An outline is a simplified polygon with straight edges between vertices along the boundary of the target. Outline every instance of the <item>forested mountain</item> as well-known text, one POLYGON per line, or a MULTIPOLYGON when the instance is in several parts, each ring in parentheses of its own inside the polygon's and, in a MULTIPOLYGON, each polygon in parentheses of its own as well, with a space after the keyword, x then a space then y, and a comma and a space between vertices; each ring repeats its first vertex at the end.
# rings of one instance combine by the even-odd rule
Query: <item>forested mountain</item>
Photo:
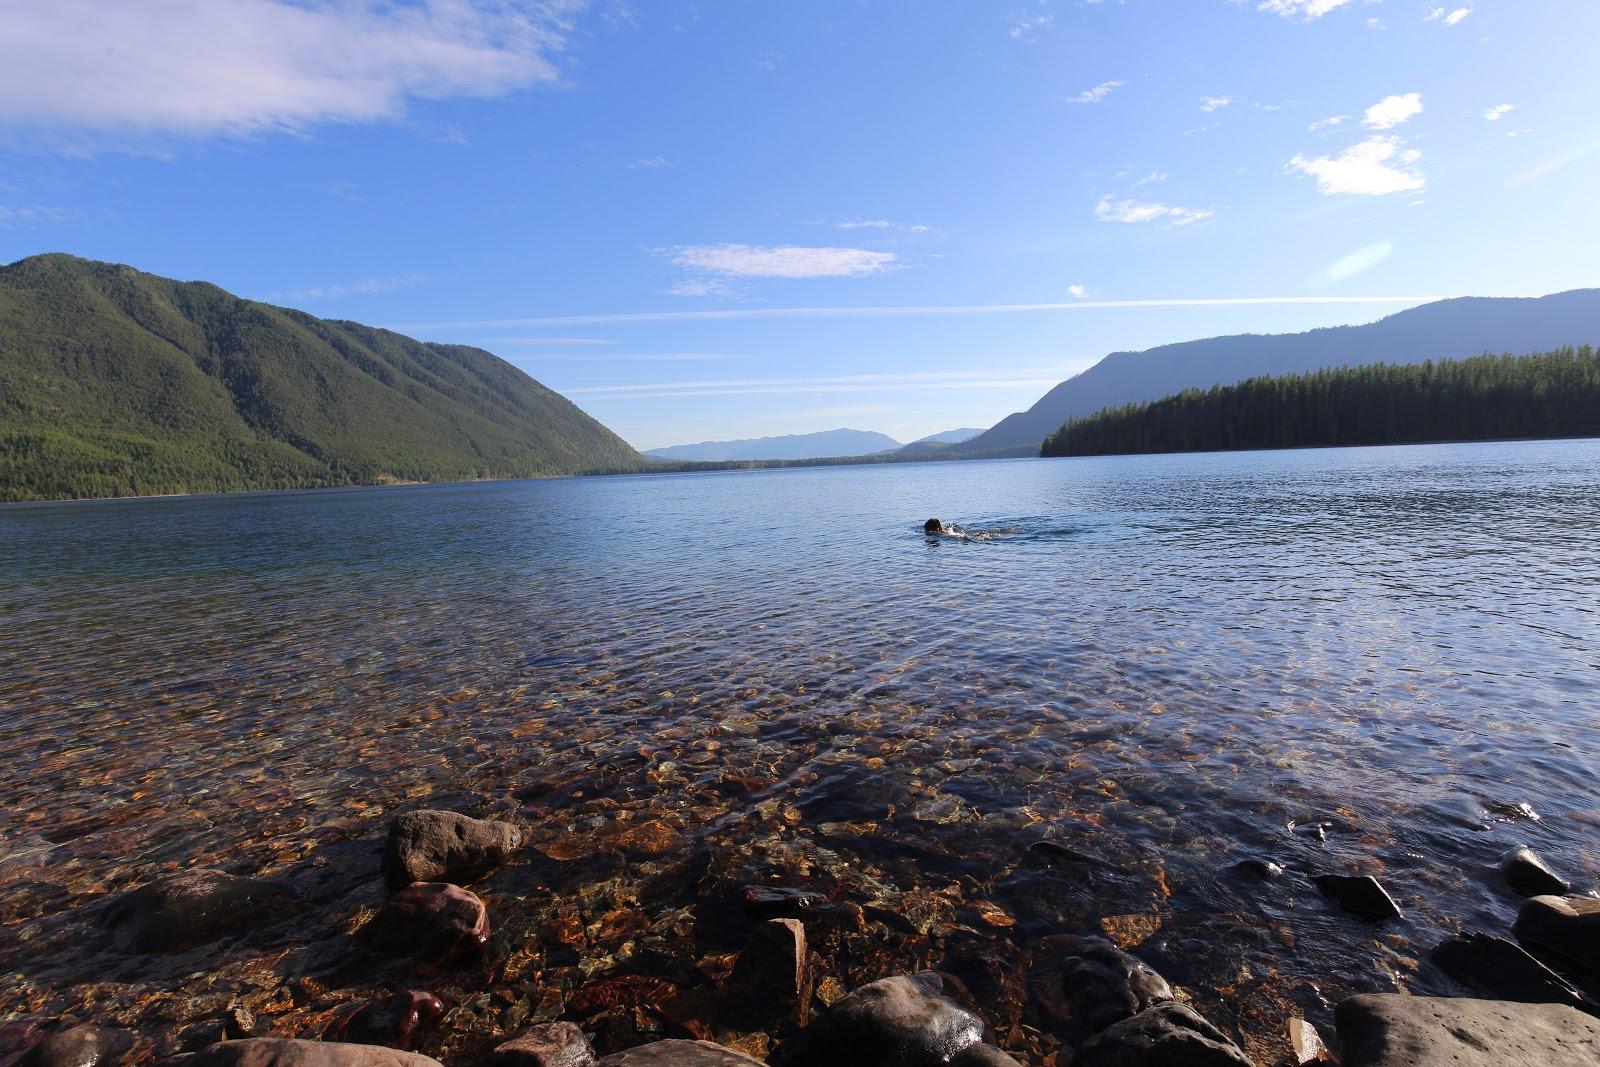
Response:
POLYGON ((1028 455, 1066 420, 1090 415, 1102 409, 1156 399, 1188 389, 1239 382, 1257 376, 1291 374, 1331 367, 1377 363, 1418 363, 1428 359, 1458 359, 1490 353, 1525 354, 1600 342, 1600 290, 1588 289, 1535 298, 1465 298, 1440 301, 1403 311, 1371 324, 1328 328, 1290 335, 1244 335, 1219 337, 1109 355, 1086 371, 1058 385, 1025 412, 1013 414, 983 434, 954 448, 957 455, 992 454, 1001 449, 1028 455))
POLYGON ((552 475, 641 467, 643 460, 631 447, 565 399, 492 354, 472 347, 425 343, 385 330, 313 316, 236 297, 211 284, 168 280, 126 267, 52 253, 0 267, 0 500, 222 491, 552 475))
POLYGON ((711 441, 646 450, 645 455, 654 460, 722 462, 726 461, 803 459, 863 456, 900 448, 899 442, 882 433, 843 428, 811 433, 726 441, 711 441))
POLYGON ((1299 375, 1254 378, 1235 385, 1190 390, 1150 403, 1122 406, 1068 422, 1043 443, 1043 456, 1088 455, 1591 436, 1600 436, 1600 357, 1588 346, 1529 356, 1493 356, 1405 365, 1381 364, 1325 370, 1299 375))

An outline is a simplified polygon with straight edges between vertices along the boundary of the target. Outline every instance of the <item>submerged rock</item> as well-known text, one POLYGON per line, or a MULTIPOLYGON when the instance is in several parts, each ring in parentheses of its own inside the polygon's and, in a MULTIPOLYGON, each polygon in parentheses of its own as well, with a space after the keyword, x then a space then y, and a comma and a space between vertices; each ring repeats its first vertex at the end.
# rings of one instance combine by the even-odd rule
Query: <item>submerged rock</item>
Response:
POLYGON ((593 1067, 596 1061, 595 1053, 583 1032, 575 1023, 562 1021, 540 1024, 532 1027, 496 1047, 489 1061, 492 1067, 593 1067))
POLYGON ((390 889, 399 889, 416 882, 441 882, 460 881, 498 865, 511 858, 523 842, 522 831, 515 825, 500 821, 475 819, 455 812, 436 810, 422 810, 402 813, 391 824, 386 843, 383 866, 390 889))
POLYGON ((1093 1034, 1156 1005, 1173 999, 1173 993, 1165 979, 1146 964, 1100 937, 1077 938, 1061 966, 1062 989, 1075 1017, 1093 1034))
POLYGON ((1570 884, 1550 870, 1540 857, 1529 848, 1520 847, 1508 853, 1503 859, 1499 869, 1506 882, 1514 891, 1526 897, 1549 895, 1562 896, 1572 891, 1570 884))
POLYGON ((1293 1055, 1293 1062, 1299 1067, 1306 1067, 1311 1064, 1331 1061, 1332 1058, 1316 1029, 1306 1020, 1297 1017, 1290 1019, 1287 1025, 1287 1032, 1293 1055))
POLYGON ((865 984, 834 1003, 818 1020, 780 1047, 774 1061, 789 1067, 942 1067, 958 1053, 982 1041, 985 1029, 980 1019, 945 996, 943 980, 931 971, 892 977, 865 984))
POLYGON ((120 1062, 133 1045, 132 1036, 124 1031, 88 1024, 79 1024, 48 1034, 16 1062, 18 1067, 110 1067, 120 1062))
POLYGON ((160 877, 112 900, 102 911, 98 920, 117 950, 137 954, 170 953, 217 940, 226 935, 275 922, 294 911, 299 900, 288 885, 272 880, 241 877, 210 869, 198 869, 160 877))
POLYGON ((1351 998, 1339 1004, 1335 1016, 1344 1067, 1541 1067, 1569 1067, 1600 1062, 1600 1021, 1566 1005, 1532 1004, 1470 999, 1417 997, 1401 994, 1370 994, 1351 998))
POLYGON ((1249 858, 1235 863, 1232 869, 1241 874, 1250 876, 1263 881, 1276 880, 1284 874, 1284 867, 1276 862, 1255 858, 1249 858))
POLYGON ((171 1061, 184 1067, 441 1067, 437 1060, 415 1053, 400 1051, 382 1046, 276 1038, 255 1038, 239 1041, 227 1041, 211 1045, 197 1052, 171 1061))
POLYGON ((391 896, 363 931, 369 942, 378 949, 439 964, 474 961, 481 956, 489 937, 489 924, 484 904, 475 894, 451 884, 417 882, 391 896))
POLYGON ((707 1041, 668 1039, 638 1046, 607 1056, 599 1061, 600 1067, 753 1067, 760 1067, 761 1061, 730 1048, 707 1041))
POLYGON ((794 887, 753 885, 747 885, 741 890, 740 900, 745 910, 753 916, 764 919, 775 918, 797 918, 828 901, 827 894, 818 891, 794 887))
POLYGON ((1376 879, 1369 875, 1356 876, 1332 874, 1316 875, 1314 880, 1323 893, 1337 901, 1343 910, 1362 917, 1377 920, 1400 918, 1402 913, 1391 897, 1376 879))
POLYGON ((1515 944, 1502 938, 1476 933, 1454 937, 1441 944, 1433 953, 1433 960, 1445 972, 1458 980, 1477 987, 1500 1000, 1530 1003, 1555 1003, 1581 1007, 1584 1002, 1582 996, 1556 974, 1515 944))
POLYGON ((443 1019, 448 1010, 444 1002, 431 993, 417 990, 396 991, 358 1006, 335 1019, 323 1033, 322 1040, 379 1045, 400 1049, 413 1050, 419 1046, 429 1031, 443 1019))
POLYGON ((1100 857, 1073 848, 1052 840, 1043 839, 1029 844, 1027 852, 1034 862, 1046 866, 1082 866, 1120 873, 1124 873, 1121 867, 1100 857))
POLYGON ((1591 974, 1600 975, 1600 898, 1546 895, 1532 898, 1523 905, 1514 926, 1514 932, 1519 941, 1575 966, 1591 974))
POLYGON ((1253 1067, 1251 1060, 1219 1030, 1186 1005, 1171 1002, 1155 1006, 1112 1025, 1079 1048, 1071 1060, 1072 1067, 1253 1067))
POLYGON ((761 1029, 779 1031, 808 1024, 812 989, 812 979, 804 924, 794 919, 780 918, 767 921, 753 933, 739 954, 727 983, 726 1000, 734 1012, 758 1024, 761 1029))

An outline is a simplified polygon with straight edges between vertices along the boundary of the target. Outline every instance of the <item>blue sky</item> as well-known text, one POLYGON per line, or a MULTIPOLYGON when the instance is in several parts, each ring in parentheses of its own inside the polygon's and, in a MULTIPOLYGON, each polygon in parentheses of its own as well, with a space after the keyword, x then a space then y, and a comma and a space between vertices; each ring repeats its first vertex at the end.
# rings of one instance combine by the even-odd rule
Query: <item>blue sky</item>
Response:
POLYGON ((1595 166, 1600 160, 1600 4, 1579 0, 1030 0, 1019 2, 593 3, 516 0, 0 0, 0 262, 60 250, 221 285, 244 295, 491 349, 572 398, 639 447, 856 425, 906 439, 954 426, 987 426, 1110 351, 1228 332, 1273 332, 1371 320, 1425 296, 1529 295, 1600 284, 1595 166))

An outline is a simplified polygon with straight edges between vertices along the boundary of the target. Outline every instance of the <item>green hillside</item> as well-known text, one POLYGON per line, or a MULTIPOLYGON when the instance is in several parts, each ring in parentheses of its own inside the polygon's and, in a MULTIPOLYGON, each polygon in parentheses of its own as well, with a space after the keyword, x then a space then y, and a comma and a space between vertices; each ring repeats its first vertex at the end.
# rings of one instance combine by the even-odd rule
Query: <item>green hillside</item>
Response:
POLYGON ((1250 380, 1234 385, 1188 390, 1153 402, 1108 409, 1086 418, 1070 420, 1044 442, 1042 456, 1068 456, 1596 436, 1600 434, 1600 356, 1588 346, 1526 356, 1489 356, 1406 365, 1377 364, 1250 380))
POLYGON ((172 281, 122 266, 56 254, 33 257, 0 268, 0 501, 560 475, 641 467, 645 461, 626 443, 572 404, 499 358, 477 348, 419 342, 399 334, 241 299, 209 284, 172 281))

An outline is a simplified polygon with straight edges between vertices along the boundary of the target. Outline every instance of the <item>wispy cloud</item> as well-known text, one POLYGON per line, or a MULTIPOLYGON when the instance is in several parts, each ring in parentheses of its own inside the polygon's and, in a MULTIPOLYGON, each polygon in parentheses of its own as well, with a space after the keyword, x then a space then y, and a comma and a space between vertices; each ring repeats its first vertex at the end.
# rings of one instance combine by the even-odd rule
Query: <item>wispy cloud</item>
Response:
POLYGON ((595 338, 567 337, 548 337, 544 338, 497 338, 493 343, 535 346, 569 347, 582 346, 613 346, 619 344, 617 340, 595 338))
POLYGON ((1309 288, 1318 289, 1345 281, 1377 266, 1391 255, 1395 247, 1392 242, 1384 241, 1371 244, 1339 258, 1321 269, 1308 280, 1309 288))
MULTIPOLYGON (((1257 6, 1257 10, 1275 13, 1283 17, 1299 17, 1309 21, 1319 18, 1352 2, 1352 0, 1262 0, 1257 6)), ((1244 0, 1233 0, 1237 3, 1244 0)))
POLYGON ((1377 196, 1420 191, 1425 187, 1425 178, 1416 165, 1422 160, 1420 151, 1403 149, 1399 137, 1378 135, 1352 146, 1337 156, 1306 157, 1298 154, 1289 161, 1288 167, 1315 178, 1319 191, 1325 195, 1370 195, 1377 196))
POLYGON ((1317 132, 1338 127, 1348 120, 1350 116, 1341 114, 1332 116, 1312 122, 1307 129, 1312 132, 1317 132))
POLYGON ((737 295, 737 290, 727 282, 714 279, 691 279, 678 282, 668 287, 664 292, 668 295, 690 297, 703 297, 712 296, 731 297, 737 295))
POLYGON ((1392 95, 1367 108, 1363 117, 1363 125, 1369 128, 1379 130, 1387 130, 1403 124, 1423 111, 1423 106, 1420 93, 1415 92, 1404 94, 1392 95))
POLYGON ((1208 113, 1213 112, 1228 106, 1234 102, 1232 98, 1227 96, 1208 96, 1201 99, 1201 110, 1208 113))
POLYGON ((1026 375, 990 370, 981 372, 939 372, 923 374, 870 374, 800 378, 726 379, 679 382, 655 382, 561 389, 565 395, 586 397, 592 400, 624 400, 732 396, 852 393, 950 390, 1044 388, 1058 384, 1063 375, 1058 371, 1042 378, 1036 371, 1026 375))
POLYGON ((934 227, 923 224, 907 224, 885 219, 865 219, 853 218, 840 220, 831 224, 836 228, 845 231, 868 230, 892 231, 916 234, 934 233, 934 227))
POLYGON ((82 218, 80 213, 61 208, 38 205, 15 207, 0 206, 0 227, 12 227, 38 223, 63 222, 82 218))
POLYGON ((1098 103, 1116 90, 1124 86, 1125 82, 1117 80, 1107 81, 1067 98, 1069 103, 1080 104, 1091 104, 1098 103))
POLYGON ((624 165, 628 169, 665 169, 673 166, 670 160, 658 155, 635 160, 624 165))
POLYGON ((680 246, 665 250, 675 265, 688 269, 725 277, 801 279, 858 277, 881 273, 896 266, 897 256, 891 252, 842 247, 766 246, 725 243, 724 244, 680 246))
POLYGON ((1070 284, 1067 288, 1068 294, 1081 300, 1087 296, 1087 291, 1085 286, 1081 284, 1070 284))
POLYGON ((1493 122, 1498 121, 1505 115, 1515 109, 1515 105, 1509 104, 1500 104, 1485 109, 1482 113, 1484 119, 1493 122))
POLYGON ((357 295, 381 294, 422 285, 432 280, 428 274, 409 274, 390 277, 370 277, 356 281, 312 286, 300 289, 269 294, 267 300, 321 300, 334 299, 357 295))
POLYGON ((1430 10, 1424 21, 1440 21, 1447 26, 1455 26, 1472 14, 1474 9, 1471 4, 1453 9, 1447 9, 1443 7, 1435 7, 1430 10))
POLYGON ((1002 314, 1169 307, 1213 307, 1344 304, 1417 304, 1448 298, 1444 295, 1301 296, 1190 297, 1005 304, 850 306, 709 309, 690 311, 661 311, 537 316, 469 321, 393 324, 391 328, 414 332, 520 326, 563 326, 637 323, 802 318, 874 318, 976 316, 1002 314))
POLYGON ((1014 14, 1010 17, 1008 35, 1013 39, 1030 43, 1034 41, 1038 32, 1051 26, 1055 17, 1045 11, 1034 15, 1014 14))
POLYGON ((559 78, 554 58, 564 47, 579 0, 250 0, 168 0, 135 4, 123 0, 52 0, 6 4, 0 43, 0 124, 59 141, 94 133, 119 137, 239 135, 271 130, 300 130, 320 123, 384 120, 402 116, 411 100, 491 96, 559 78))
MULTIPOLYGON (((618 362, 623 363, 668 363, 736 360, 750 357, 723 353, 691 352, 677 353, 643 353, 599 354, 589 353, 535 352, 517 355, 517 359, 523 361, 534 361, 598 363, 618 362)), ((516 343, 512 340, 500 339, 479 342, 480 347, 489 348, 516 343)))
POLYGON ((1130 198, 1117 199, 1103 197, 1096 203, 1095 214, 1099 220, 1132 224, 1154 222, 1164 222, 1173 226, 1185 226, 1215 217, 1212 210, 1179 207, 1157 202, 1138 201, 1130 198))

